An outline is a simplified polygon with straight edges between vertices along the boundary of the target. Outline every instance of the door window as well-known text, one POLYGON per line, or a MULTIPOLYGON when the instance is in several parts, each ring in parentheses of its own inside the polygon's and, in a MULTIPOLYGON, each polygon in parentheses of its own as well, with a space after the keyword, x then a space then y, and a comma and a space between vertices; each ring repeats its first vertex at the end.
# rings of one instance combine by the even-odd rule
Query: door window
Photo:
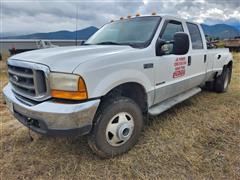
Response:
POLYGON ((190 35, 190 37, 192 45, 192 49, 203 49, 203 44, 201 35, 200 31, 198 27, 198 25, 191 23, 187 23, 187 25, 190 35))
MULTIPOLYGON (((174 39, 174 34, 178 32, 182 32, 184 31, 183 28, 182 23, 177 21, 169 21, 166 25, 163 32, 160 37, 162 40, 167 41, 173 41, 174 39)), ((161 50, 165 53, 163 54, 171 54, 173 49, 173 43, 169 44, 167 44, 163 45, 161 50)))

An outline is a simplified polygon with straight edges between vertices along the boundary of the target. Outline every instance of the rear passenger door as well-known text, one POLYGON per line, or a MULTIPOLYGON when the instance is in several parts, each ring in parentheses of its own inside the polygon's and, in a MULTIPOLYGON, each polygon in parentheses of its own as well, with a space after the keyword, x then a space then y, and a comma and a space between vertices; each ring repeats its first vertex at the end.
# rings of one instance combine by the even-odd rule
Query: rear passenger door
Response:
POLYGON ((189 32, 190 38, 190 46, 188 60, 187 70, 186 72, 189 79, 189 88, 192 88, 198 86, 204 81, 206 73, 207 61, 207 55, 205 54, 206 52, 203 41, 203 33, 201 33, 199 26, 199 25, 192 23, 187 22, 186 24, 189 32))

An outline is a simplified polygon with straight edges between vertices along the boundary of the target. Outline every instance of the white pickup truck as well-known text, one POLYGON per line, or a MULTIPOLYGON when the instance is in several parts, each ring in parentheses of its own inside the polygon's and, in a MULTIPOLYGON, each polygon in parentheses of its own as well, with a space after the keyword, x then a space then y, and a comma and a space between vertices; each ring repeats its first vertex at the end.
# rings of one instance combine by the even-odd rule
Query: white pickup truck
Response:
POLYGON ((61 47, 31 51, 10 57, 7 62, 8 66, 9 82, 3 90, 9 109, 18 120, 35 132, 48 135, 88 135, 89 144, 92 150, 101 157, 111 157, 128 151, 138 141, 144 122, 149 115, 154 116, 159 114, 180 102, 200 92, 204 86, 210 85, 215 92, 225 92, 230 82, 233 59, 228 49, 207 50, 206 40, 202 29, 200 25, 176 17, 152 15, 150 16, 138 16, 111 22, 105 25, 86 41, 84 45, 76 47, 61 47))

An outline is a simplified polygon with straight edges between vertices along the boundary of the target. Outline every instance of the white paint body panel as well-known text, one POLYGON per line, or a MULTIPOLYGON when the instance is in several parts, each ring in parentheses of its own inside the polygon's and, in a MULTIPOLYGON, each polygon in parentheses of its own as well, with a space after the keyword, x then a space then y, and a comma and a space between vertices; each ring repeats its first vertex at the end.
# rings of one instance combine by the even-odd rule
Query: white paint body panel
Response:
POLYGON ((148 105, 149 107, 165 99, 176 95, 188 89, 198 86, 209 79, 216 71, 221 72, 222 68, 233 58, 229 52, 228 49, 207 50, 205 37, 201 28, 201 34, 203 39, 204 49, 200 50, 194 50, 190 49, 188 53, 183 57, 187 58, 189 55, 193 56, 192 61, 192 65, 186 67, 186 74, 179 78, 173 79, 172 74, 174 70, 173 63, 179 56, 174 55, 156 56, 155 53, 155 47, 156 41, 162 28, 163 24, 166 19, 171 19, 183 22, 184 30, 188 33, 185 20, 169 16, 162 16, 161 22, 150 45, 146 48, 143 49, 133 48, 129 46, 103 45, 92 45, 73 47, 61 47, 46 49, 32 51, 16 55, 10 58, 22 61, 27 61, 47 65, 51 71, 78 74, 84 78, 87 88, 89 98, 97 98, 103 96, 115 87, 124 83, 133 82, 141 84, 144 88, 148 95, 148 105), (144 64, 148 64, 153 63, 153 68, 144 69, 144 64), (203 60, 205 53, 207 56, 207 62, 203 64, 203 60), (222 55, 220 59, 217 59, 218 55, 222 55), (157 83, 165 82, 162 84, 157 84, 157 83))

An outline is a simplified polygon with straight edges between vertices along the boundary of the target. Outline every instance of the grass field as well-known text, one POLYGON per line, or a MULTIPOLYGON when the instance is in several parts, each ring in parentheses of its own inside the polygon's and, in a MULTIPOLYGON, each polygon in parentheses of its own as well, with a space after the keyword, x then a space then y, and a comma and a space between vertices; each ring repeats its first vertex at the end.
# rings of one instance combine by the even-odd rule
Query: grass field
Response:
MULTIPOLYGON (((91 179, 95 178, 100 179, 125 179, 129 178, 144 179, 234 179, 240 179, 240 54, 234 53, 234 65, 232 81, 229 89, 227 93, 219 94, 205 91, 178 105, 150 121, 146 126, 138 143, 134 148, 124 155, 111 159, 101 159, 92 153, 87 144, 87 137, 65 138, 49 138, 32 133, 34 139, 31 143, 28 136, 28 130, 10 115, 4 104, 0 101, 1 117, 1 156, 0 163, 1 179, 91 179)), ((7 81, 5 63, 0 60, 1 89, 7 81)))

